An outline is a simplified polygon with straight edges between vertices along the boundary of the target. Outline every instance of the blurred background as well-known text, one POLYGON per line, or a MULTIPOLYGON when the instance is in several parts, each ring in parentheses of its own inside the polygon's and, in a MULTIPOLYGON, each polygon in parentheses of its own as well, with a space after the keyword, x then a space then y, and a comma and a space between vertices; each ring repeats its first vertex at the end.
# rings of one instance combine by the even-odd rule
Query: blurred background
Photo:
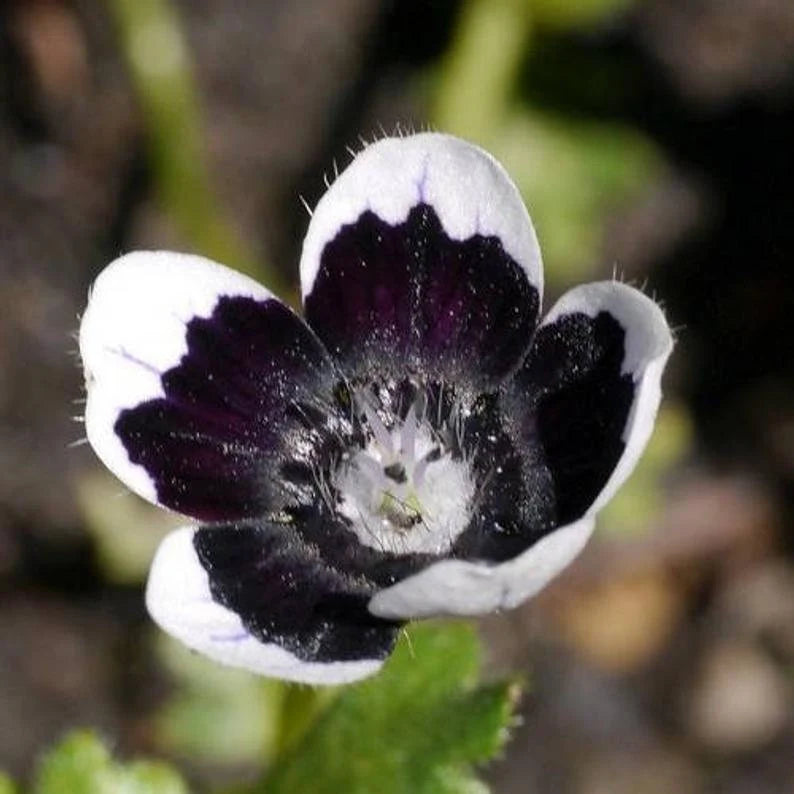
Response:
POLYGON ((0 768, 26 777, 40 751, 73 725, 97 726, 123 754, 145 752, 175 758, 198 785, 253 776, 269 752, 278 687, 191 656, 158 634, 144 613, 141 585, 154 547, 173 521, 125 493, 81 443, 81 380, 74 337, 89 285, 104 264, 122 252, 143 246, 195 250, 255 275, 295 301, 297 260, 308 218, 299 197, 313 205, 325 189, 324 178, 348 163, 347 147, 398 129, 439 128, 477 141, 501 159, 524 193, 545 254, 548 306, 568 285, 618 274, 662 300, 678 337, 656 435, 636 474, 600 519, 598 534, 579 560, 539 598, 513 612, 482 621, 491 675, 523 669, 530 680, 520 723, 504 757, 484 773, 496 792, 583 794, 769 794, 794 790, 794 81, 794 4, 789 0, 262 0, 5 0, 0 12, 0 768))

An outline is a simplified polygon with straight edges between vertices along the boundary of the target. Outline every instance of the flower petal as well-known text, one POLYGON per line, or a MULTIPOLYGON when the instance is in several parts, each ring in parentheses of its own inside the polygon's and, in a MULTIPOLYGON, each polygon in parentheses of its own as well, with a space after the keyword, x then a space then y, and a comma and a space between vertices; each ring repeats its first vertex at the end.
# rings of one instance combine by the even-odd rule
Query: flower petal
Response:
POLYGON ((650 437, 661 397, 660 377, 673 345, 671 332, 659 306, 638 290, 616 281, 583 285, 566 293, 554 306, 537 331, 527 358, 506 391, 505 408, 518 425, 518 444, 533 450, 533 456, 541 459, 552 477, 557 525, 564 525, 596 512, 605 504, 630 474, 650 437))
POLYGON ((515 186, 499 164, 483 150, 450 136, 426 133, 405 138, 388 138, 369 145, 338 178, 316 207, 304 243, 300 268, 306 318, 332 353, 354 374, 393 363, 403 371, 430 372, 451 380, 461 374, 478 385, 500 380, 521 360, 534 330, 542 287, 541 259, 533 227, 515 186))
POLYGON ((499 564, 451 559, 438 562, 388 588, 376 593, 370 601, 369 608, 373 614, 384 619, 401 620, 442 615, 478 615, 505 608, 513 608, 538 592, 576 557, 591 534, 594 524, 593 517, 586 517, 575 523, 558 529, 543 537, 514 559, 499 564))
MULTIPOLYGON (((522 459, 523 473, 518 479, 531 484, 530 509, 524 511, 530 519, 519 523, 525 529, 503 537, 497 528, 479 527, 480 545, 489 561, 456 559, 438 562, 375 595, 369 606, 374 615, 392 619, 406 619, 437 614, 478 614, 504 607, 513 607, 539 590, 578 554, 592 531, 595 514, 630 474, 650 436, 661 396, 660 377, 672 347, 672 337, 661 309, 639 291, 621 283, 606 282, 578 287, 562 297, 539 328, 526 359, 513 380, 502 391, 500 401, 514 449, 522 459), (529 547, 503 563, 499 546, 515 549, 522 539, 529 547)), ((521 507, 520 491, 513 487, 515 511, 521 507)))
POLYGON ((86 422, 88 439, 101 459, 129 487, 147 499, 203 520, 231 520, 278 508, 281 467, 290 430, 299 421, 288 413, 300 399, 315 401, 333 370, 328 354, 303 322, 264 288, 244 276, 196 256, 140 252, 121 257, 102 272, 95 283, 80 329, 80 348, 86 374, 87 393, 86 422))
POLYGON ((159 548, 152 566, 147 587, 146 602, 150 614, 163 629, 187 645, 217 661, 265 675, 312 684, 342 684, 375 673, 392 648, 397 627, 366 614, 366 600, 357 595, 352 584, 343 592, 343 580, 309 559, 296 558, 283 538, 262 526, 242 525, 207 529, 183 528, 168 535, 159 548))

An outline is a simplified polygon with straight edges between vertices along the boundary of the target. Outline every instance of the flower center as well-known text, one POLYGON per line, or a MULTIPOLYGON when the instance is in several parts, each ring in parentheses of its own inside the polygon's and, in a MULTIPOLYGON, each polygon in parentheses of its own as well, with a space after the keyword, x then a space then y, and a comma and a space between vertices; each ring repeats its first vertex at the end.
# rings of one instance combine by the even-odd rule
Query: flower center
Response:
POLYGON ((368 395, 356 394, 366 441, 362 447, 349 450, 343 457, 333 476, 333 483, 340 496, 339 512, 346 517, 362 543, 386 552, 399 554, 414 553, 445 554, 468 523, 471 500, 475 490, 470 468, 463 455, 444 440, 446 434, 431 421, 417 400, 411 404, 404 418, 375 408, 368 395))

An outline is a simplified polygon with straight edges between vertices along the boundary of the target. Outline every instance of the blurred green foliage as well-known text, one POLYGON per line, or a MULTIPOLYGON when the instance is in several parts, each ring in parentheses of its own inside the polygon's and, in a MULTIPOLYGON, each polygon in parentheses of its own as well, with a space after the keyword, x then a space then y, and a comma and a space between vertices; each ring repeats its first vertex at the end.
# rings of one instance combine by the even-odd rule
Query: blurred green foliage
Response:
POLYGON ((115 477, 105 470, 87 473, 77 481, 76 497, 84 519, 85 528, 93 540, 98 562, 106 579, 117 584, 138 584, 144 580, 157 547, 167 532, 185 523, 185 519, 155 507, 123 488, 115 477))
POLYGON ((691 447, 694 431, 689 414, 681 404, 667 403, 662 406, 650 441, 636 468, 626 483, 598 515, 598 527, 605 532, 614 533, 643 532, 651 529, 653 517, 659 514, 664 504, 665 479, 674 468, 680 464, 691 447))
POLYGON ((136 761, 125 764, 115 762, 106 747, 91 731, 78 731, 71 734, 41 759, 30 794, 187 794, 188 790, 180 776, 169 766, 160 762, 136 761))
MULTIPOLYGON (((202 762, 217 760, 225 749, 227 761, 237 756, 233 744, 251 740, 250 725, 263 715, 278 715, 286 690, 290 714, 304 716, 281 734, 291 739, 281 747, 262 783, 235 788, 236 794, 324 793, 369 794, 484 794, 488 789, 475 777, 473 769, 496 756, 507 740, 519 691, 516 681, 480 684, 481 652, 474 628, 463 623, 434 623, 408 628, 380 675, 357 684, 328 690, 318 701, 310 687, 276 688, 250 675, 216 668, 202 671, 201 686, 220 681, 222 709, 213 708, 212 693, 187 693, 185 702, 172 707, 185 713, 162 717, 190 732, 180 746, 202 762)), ((105 745, 90 731, 75 731, 41 758, 29 794, 188 794, 183 779, 166 763, 138 760, 126 764, 114 761, 105 745)), ((0 774, 0 794, 15 794, 11 781, 0 774)), ((179 664, 188 665, 187 652, 181 652, 179 664)), ((258 737, 272 742, 276 734, 258 737)))
POLYGON ((158 632, 156 651, 159 660, 179 686, 158 713, 155 720, 155 733, 159 743, 171 753, 184 757, 201 759, 202 763, 246 763, 266 766, 276 753, 279 740, 280 715, 287 684, 220 665, 191 651, 166 635, 158 632))
POLYGON ((188 53, 176 9, 168 0, 108 0, 108 6, 115 21, 121 45, 144 120, 151 168, 160 200, 186 241, 195 251, 258 278, 275 291, 286 295, 286 285, 278 272, 257 262, 249 246, 226 220, 218 205, 207 168, 202 132, 203 126, 188 53))
POLYGON ((661 167, 661 157, 652 144, 637 131, 626 126, 557 116, 542 108, 521 101, 517 95, 518 76, 531 51, 535 37, 546 29, 562 29, 592 24, 627 7, 629 0, 588 0, 579 3, 560 0, 475 0, 465 5, 454 43, 440 64, 431 91, 431 119, 435 127, 478 142, 501 161, 518 186, 531 211, 544 255, 546 283, 556 292, 596 273, 604 226, 609 214, 638 197, 661 167))
POLYGON ((430 120, 441 130, 461 135, 486 146, 501 127, 509 113, 519 68, 527 46, 530 22, 529 4, 523 0, 474 0, 465 5, 451 46, 441 63, 433 96, 430 120))
POLYGON ((524 4, 530 8, 533 21, 539 27, 555 29, 571 29, 588 27, 601 22, 613 15, 623 12, 637 0, 523 0, 524 4))
POLYGON ((612 213, 638 197, 660 168, 660 162, 652 146, 643 137, 626 127, 590 122, 572 122, 537 111, 524 111, 512 114, 495 136, 492 148, 512 176, 526 200, 541 244, 545 266, 545 279, 552 292, 558 292, 574 284, 598 276, 605 222, 612 213))
POLYGON ((0 771, 0 794, 16 794, 17 790, 14 785, 10 778, 6 775, 0 771))

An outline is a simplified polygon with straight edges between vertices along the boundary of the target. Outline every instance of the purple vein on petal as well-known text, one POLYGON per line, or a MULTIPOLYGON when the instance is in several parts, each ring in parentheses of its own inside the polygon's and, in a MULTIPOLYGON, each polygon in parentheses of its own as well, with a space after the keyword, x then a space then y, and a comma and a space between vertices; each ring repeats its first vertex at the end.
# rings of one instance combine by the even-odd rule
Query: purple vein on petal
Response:
POLYGON ((106 348, 111 354, 116 355, 125 360, 137 365, 155 375, 159 378, 162 374, 157 368, 128 352, 124 347, 114 348, 106 348))
POLYGON ((234 643, 242 641, 248 638, 249 634, 243 632, 231 635, 219 635, 215 634, 210 636, 211 641, 216 642, 225 642, 234 643))

